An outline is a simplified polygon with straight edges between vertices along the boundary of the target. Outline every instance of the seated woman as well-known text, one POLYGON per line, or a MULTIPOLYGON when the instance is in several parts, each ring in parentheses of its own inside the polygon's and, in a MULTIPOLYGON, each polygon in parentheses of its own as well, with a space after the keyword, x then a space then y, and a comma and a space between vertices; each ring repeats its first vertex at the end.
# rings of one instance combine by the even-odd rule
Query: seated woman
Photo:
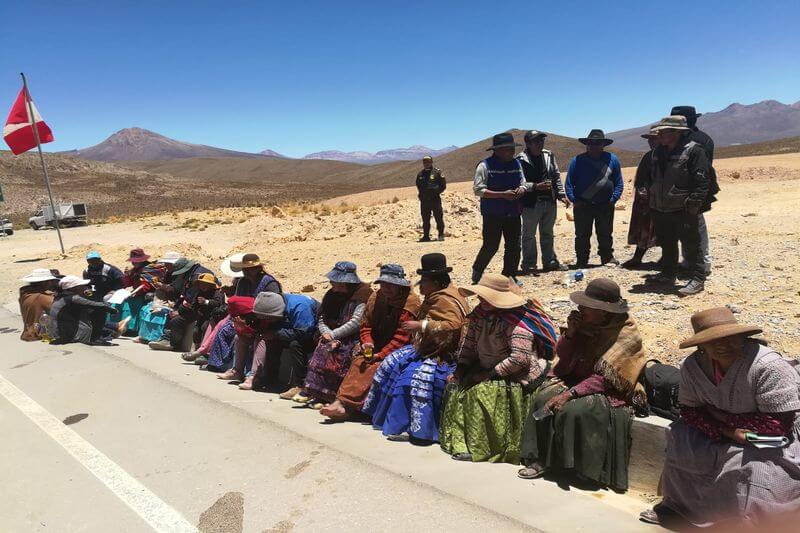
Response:
POLYGON ((525 479, 540 477, 547 469, 568 470, 584 479, 620 490, 628 488, 628 469, 633 411, 631 406, 644 409, 646 405, 646 394, 637 381, 646 361, 641 338, 635 323, 629 316, 627 302, 621 297, 619 285, 608 279, 600 278, 590 282, 585 290, 572 293, 570 298, 579 308, 569 314, 568 323, 556 347, 556 355, 548 379, 536 393, 523 433, 521 447, 522 463, 528 467, 519 470, 519 476, 525 479))
MULTIPOLYGON (((230 317, 227 312, 227 306, 224 305, 217 308, 215 318, 210 325, 200 332, 202 336, 200 344, 196 350, 182 353, 181 356, 184 361, 193 362, 201 367, 207 365, 209 356, 213 345, 221 328, 226 325, 230 326, 230 317)), ((220 266, 220 271, 231 280, 230 284, 222 287, 221 291, 227 299, 235 294, 238 282, 244 275, 241 270, 233 271, 230 265, 241 263, 244 253, 237 253, 223 260, 220 266)))
POLYGON ((641 515, 643 520, 657 523, 672 519, 683 519, 695 525, 709 525, 726 520, 743 520, 755 525, 772 515, 800 510, 800 378, 796 370, 774 350, 749 337, 762 332, 761 328, 739 324, 730 310, 724 307, 698 312, 690 318, 695 335, 679 344, 681 348, 698 347, 682 364, 679 394, 682 417, 671 425, 668 435, 665 466, 662 475, 663 501, 641 515), (773 436, 769 444, 757 442, 773 436))
POLYGON ((369 299, 366 306, 364 319, 360 331, 360 344, 355 346, 352 364, 339 389, 335 401, 321 409, 321 414, 336 422, 346 420, 354 413, 360 412, 370 388, 374 375, 384 358, 393 351, 409 343, 412 336, 401 327, 402 323, 415 320, 419 313, 421 303, 419 297, 411 291, 411 283, 406 277, 403 267, 396 264, 381 265, 379 278, 375 282, 381 286, 369 299))
POLYGON ((24 341, 36 341, 41 340, 46 324, 39 324, 43 314, 49 314, 58 286, 58 279, 49 269, 36 269, 29 274, 20 279, 27 284, 19 288, 19 303, 23 324, 23 330, 20 338, 24 341))
POLYGON ((499 275, 486 273, 477 285, 459 290, 464 295, 476 295, 481 303, 470 313, 466 336, 457 358, 457 366, 448 388, 440 430, 441 448, 456 460, 518 463, 520 438, 524 419, 528 411, 532 391, 544 380, 556 338, 555 329, 550 318, 535 300, 527 300, 518 293, 519 289, 512 279, 499 275))
POLYGON ((166 271, 164 266, 150 261, 150 256, 140 248, 130 250, 128 261, 133 265, 125 270, 122 282, 124 287, 136 292, 126 300, 120 307, 122 319, 131 317, 127 324, 127 330, 129 334, 138 335, 140 311, 151 298, 156 288, 166 278, 166 271))
POLYGON ((73 276, 66 276, 59 281, 59 291, 56 295, 51 308, 47 330, 53 344, 63 344, 76 342, 95 345, 108 345, 107 339, 103 338, 104 327, 108 313, 114 314, 118 313, 117 309, 108 304, 91 300, 84 296, 90 281, 73 276))
POLYGON ((416 271, 421 277, 419 289, 424 298, 417 320, 401 323, 403 329, 414 334, 413 343, 392 352, 382 363, 375 374, 363 411, 372 417, 372 425, 391 440, 413 440, 417 442, 438 442, 442 400, 447 381, 455 368, 453 357, 460 345, 469 307, 467 300, 451 282, 449 274, 452 270, 447 264, 445 255, 439 253, 425 254, 421 259, 422 267, 416 271))
POLYGON ((312 407, 317 408, 334 401, 340 385, 351 365, 353 349, 358 341, 359 329, 367 301, 373 293, 372 288, 358 277, 355 264, 350 262, 338 262, 326 276, 332 285, 323 298, 321 306, 321 315, 318 321, 318 329, 321 336, 309 363, 304 389, 290 389, 284 397, 293 392, 293 400, 301 403, 310 402, 312 407))
MULTIPOLYGON (((257 254, 251 253, 245 253, 240 262, 231 261, 230 265, 233 272, 242 272, 242 277, 238 278, 234 292, 234 296, 243 296, 255 298, 260 292, 270 292, 282 294, 282 288, 279 282, 264 270, 263 264, 257 254)), ((237 376, 233 368, 237 333, 230 322, 225 322, 220 328, 215 339, 212 343, 210 355, 208 359, 208 370, 224 371, 218 378, 228 380, 242 380, 242 376, 237 376)), ((253 349, 253 339, 243 335, 239 342, 243 355, 248 360, 252 357, 253 349)), ((247 365, 244 361, 242 368, 247 365)))

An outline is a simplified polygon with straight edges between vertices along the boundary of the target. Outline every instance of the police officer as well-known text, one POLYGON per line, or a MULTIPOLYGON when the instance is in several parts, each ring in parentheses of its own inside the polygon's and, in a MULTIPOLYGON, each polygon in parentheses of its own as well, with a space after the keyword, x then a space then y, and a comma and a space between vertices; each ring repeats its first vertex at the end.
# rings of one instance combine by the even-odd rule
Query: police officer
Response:
POLYGON ((446 188, 445 178, 441 171, 433 166, 433 159, 429 154, 422 158, 423 169, 417 174, 416 183, 420 204, 423 227, 423 236, 418 242, 430 242, 430 218, 433 213, 437 227, 439 241, 444 241, 444 224, 441 194, 446 188))

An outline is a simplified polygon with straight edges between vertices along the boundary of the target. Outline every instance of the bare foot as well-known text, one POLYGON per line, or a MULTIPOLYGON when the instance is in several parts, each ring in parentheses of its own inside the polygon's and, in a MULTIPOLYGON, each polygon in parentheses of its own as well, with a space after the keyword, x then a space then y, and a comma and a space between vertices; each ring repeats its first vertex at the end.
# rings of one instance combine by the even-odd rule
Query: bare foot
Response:
POLYGON ((332 403, 322 408, 320 411, 321 414, 335 421, 343 421, 349 418, 349 414, 346 409, 342 402, 337 399, 332 403))
POLYGON ((253 389, 254 377, 252 376, 247 376, 244 381, 238 385, 238 388, 242 390, 251 390, 253 389))
POLYGON ((243 377, 241 374, 234 369, 230 369, 225 372, 221 374, 217 375, 217 379, 232 381, 241 381, 243 377))

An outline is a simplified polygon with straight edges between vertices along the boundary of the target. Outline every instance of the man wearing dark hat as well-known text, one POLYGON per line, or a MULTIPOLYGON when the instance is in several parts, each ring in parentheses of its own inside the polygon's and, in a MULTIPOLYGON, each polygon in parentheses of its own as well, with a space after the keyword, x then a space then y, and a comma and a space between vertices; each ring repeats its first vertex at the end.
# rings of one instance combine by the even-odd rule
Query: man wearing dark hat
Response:
POLYGON ((514 142, 513 134, 507 132, 494 135, 492 146, 486 150, 494 154, 477 164, 473 184, 473 192, 481 198, 480 206, 483 223, 482 234, 483 244, 473 264, 472 281, 476 284, 499 248, 501 236, 505 244, 502 274, 512 278, 516 275, 520 257, 521 213, 520 199, 527 191, 521 163, 514 158, 515 148, 521 145, 514 142))
POLYGON ((439 241, 444 241, 444 225, 441 195, 446 190, 446 183, 445 178, 441 171, 433 166, 433 159, 429 154, 422 158, 423 169, 417 174, 416 181, 423 225, 423 236, 419 242, 430 242, 430 218, 433 213, 437 227, 439 241))
POLYGON ((554 229, 557 213, 557 199, 568 207, 570 203, 566 195, 560 176, 560 172, 554 156, 549 150, 544 149, 546 133, 534 130, 525 133, 525 150, 516 157, 522 165, 526 183, 526 193, 521 200, 523 206, 522 219, 522 260, 520 269, 523 274, 534 274, 537 264, 537 243, 536 234, 538 229, 540 236, 540 243, 542 251, 542 265, 544 271, 568 270, 559 263, 554 250, 554 229))
POLYGON ((649 204, 657 238, 662 250, 662 270, 657 280, 672 285, 676 279, 678 263, 678 240, 684 241, 684 252, 688 260, 691 278, 687 285, 678 291, 681 296, 697 294, 703 290, 706 275, 700 248, 700 236, 698 226, 698 216, 706 203, 709 190, 709 166, 705 151, 699 143, 689 140, 688 135, 690 131, 685 117, 676 115, 663 118, 653 129, 658 132, 660 145, 652 153, 652 176, 649 188, 649 204))
POLYGON ((586 146, 586 152, 573 158, 569 167, 565 187, 567 196, 574 206, 576 267, 587 268, 591 246, 590 242, 593 224, 597 232, 598 249, 602 264, 619 264, 613 253, 613 228, 615 204, 623 193, 623 182, 620 163, 615 154, 605 151, 605 147, 613 143, 600 129, 593 129, 586 138, 579 138, 580 142, 586 146))
MULTIPOLYGON (((670 115, 684 116, 691 131, 687 135, 688 139, 701 145, 705 149, 709 167, 709 194, 699 216, 698 225, 700 236, 700 244, 704 266, 707 276, 711 270, 711 259, 708 234, 704 213, 711 209, 711 204, 716 201, 716 196, 720 191, 716 172, 713 166, 714 148, 714 142, 711 137, 696 126, 697 120, 703 114, 697 113, 693 106, 674 106, 671 111, 670 115)), ((688 263, 684 252, 684 266, 688 268, 688 263)))

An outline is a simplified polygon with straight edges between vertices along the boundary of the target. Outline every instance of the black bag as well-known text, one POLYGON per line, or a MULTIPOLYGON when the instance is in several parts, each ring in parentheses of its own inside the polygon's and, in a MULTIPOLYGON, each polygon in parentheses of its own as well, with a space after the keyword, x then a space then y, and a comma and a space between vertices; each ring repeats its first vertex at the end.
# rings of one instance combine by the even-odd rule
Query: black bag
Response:
POLYGON ((680 379, 680 369, 671 365, 663 364, 656 360, 649 360, 643 373, 644 379, 644 385, 651 413, 672 420, 678 420, 680 413, 678 398, 680 379))

